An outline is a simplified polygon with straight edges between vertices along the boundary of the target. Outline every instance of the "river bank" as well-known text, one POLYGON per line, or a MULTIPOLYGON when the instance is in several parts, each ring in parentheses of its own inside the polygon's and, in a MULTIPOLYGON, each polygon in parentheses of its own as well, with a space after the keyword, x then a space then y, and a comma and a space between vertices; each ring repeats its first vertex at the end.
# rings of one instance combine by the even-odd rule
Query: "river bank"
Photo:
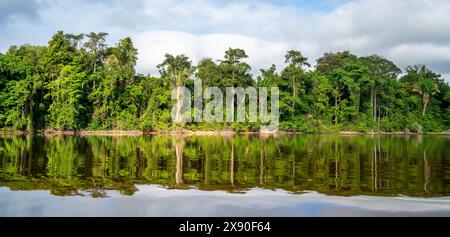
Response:
POLYGON ((68 136, 72 135, 85 136, 131 136, 154 135, 235 135, 239 134, 248 135, 266 135, 275 134, 279 135, 310 134, 319 134, 362 135, 443 135, 450 136, 450 130, 439 132, 430 132, 416 133, 404 131, 392 132, 386 132, 382 131, 374 132, 341 131, 334 132, 312 133, 308 133, 288 131, 262 132, 256 131, 237 132, 231 130, 223 131, 195 131, 182 129, 176 130, 147 131, 137 130, 80 130, 76 131, 48 130, 36 131, 32 132, 12 130, 0 129, 0 134, 11 135, 20 135, 35 134, 47 136, 57 136, 61 135, 68 136))

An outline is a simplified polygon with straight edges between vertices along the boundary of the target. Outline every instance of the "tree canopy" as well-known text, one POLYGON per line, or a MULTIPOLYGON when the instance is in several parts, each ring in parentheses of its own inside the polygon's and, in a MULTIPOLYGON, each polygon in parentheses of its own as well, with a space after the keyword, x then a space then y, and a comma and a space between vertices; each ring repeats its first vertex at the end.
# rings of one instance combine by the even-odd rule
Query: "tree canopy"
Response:
MULTIPOLYGON (((242 49, 230 47, 218 61, 206 57, 195 64, 185 55, 165 55, 164 61, 159 64, 160 77, 140 75, 135 70, 138 52, 130 38, 123 39, 113 46, 106 45, 107 33, 101 32, 76 35, 58 31, 45 46, 34 46, 28 45, 12 46, 4 54, 0 54, 0 128, 27 131, 40 131, 45 129, 64 130, 137 130, 167 130, 177 128, 178 124, 171 122, 171 88, 182 85, 192 88, 194 78, 202 79, 204 87, 213 86, 221 88, 257 86, 278 87, 280 91, 280 129, 288 131, 313 132, 352 131, 413 131, 442 131, 450 128, 450 87, 441 76, 424 65, 410 65, 403 71, 391 61, 381 56, 373 55, 360 57, 348 51, 324 53, 313 67, 299 50, 290 50, 286 53, 284 67, 278 69, 274 66, 260 70, 260 76, 251 75, 251 67, 247 62, 249 55, 242 49)), ((190 130, 212 130, 233 129, 237 131, 256 131, 262 125, 258 122, 238 123, 201 123, 182 124, 190 130)))

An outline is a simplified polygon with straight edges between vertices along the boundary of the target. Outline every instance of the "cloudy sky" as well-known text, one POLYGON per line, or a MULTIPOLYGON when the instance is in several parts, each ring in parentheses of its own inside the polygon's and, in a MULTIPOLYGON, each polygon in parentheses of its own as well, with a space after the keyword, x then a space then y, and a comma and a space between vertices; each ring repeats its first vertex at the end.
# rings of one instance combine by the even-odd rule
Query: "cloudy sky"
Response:
POLYGON ((239 47, 245 49, 250 57, 247 61, 251 64, 254 73, 275 63, 279 67, 283 66, 283 56, 288 49, 300 50, 312 63, 326 51, 350 50, 360 56, 374 54, 382 55, 393 61, 402 68, 411 64, 426 64, 450 81, 450 0, 342 0, 250 1, 163 0, 126 0, 97 0, 0 0, 0 51, 4 53, 11 44, 45 44, 58 29, 70 33, 106 32, 110 34, 108 41, 112 44, 122 38, 130 35, 139 51, 138 72, 156 74, 156 65, 161 62, 165 53, 178 54, 184 53, 196 63, 203 57, 220 58, 228 47, 239 47))

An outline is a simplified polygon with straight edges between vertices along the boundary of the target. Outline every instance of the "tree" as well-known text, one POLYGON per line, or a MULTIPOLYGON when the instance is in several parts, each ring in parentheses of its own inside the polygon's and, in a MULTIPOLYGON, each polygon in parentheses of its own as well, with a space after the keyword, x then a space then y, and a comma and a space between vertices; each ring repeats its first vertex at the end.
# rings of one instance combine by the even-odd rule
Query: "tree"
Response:
POLYGON ((439 90, 436 83, 431 79, 427 78, 424 79, 419 81, 414 87, 413 92, 420 93, 418 94, 422 95, 423 101, 423 109, 422 116, 425 116, 426 109, 430 101, 430 96, 436 94, 434 93, 439 93, 439 90))
POLYGON ((312 95, 314 99, 313 102, 313 108, 316 116, 321 117, 327 109, 329 105, 329 99, 330 101, 329 95, 331 92, 332 87, 328 78, 328 77, 320 75, 317 73, 312 73, 313 78, 314 76, 312 95))
POLYGON ((137 61, 137 50, 134 46, 131 38, 127 37, 117 43, 116 47, 112 48, 112 53, 118 61, 120 67, 121 75, 123 82, 129 84, 133 83, 133 81, 135 74, 135 68, 137 61))
POLYGON ((250 73, 251 67, 247 63, 242 61, 248 57, 244 50, 238 48, 234 49, 230 47, 225 53, 224 59, 219 60, 219 68, 222 76, 222 80, 216 86, 221 88, 230 87, 246 87, 254 85, 254 82, 250 73))
POLYGON ((371 114, 374 122, 380 119, 380 114, 376 113, 381 109, 378 100, 379 96, 385 96, 385 89, 386 85, 389 81, 396 80, 401 71, 394 63, 384 58, 376 55, 369 56, 360 58, 362 64, 368 67, 370 74, 366 81, 362 82, 365 84, 361 86, 363 86, 365 90, 369 91, 370 95, 370 104, 372 109, 371 114))
POLYGON ((279 87, 279 97, 280 101, 279 105, 280 113, 280 117, 282 121, 288 120, 291 115, 295 112, 294 108, 292 106, 292 99, 291 92, 289 89, 289 83, 285 80, 283 80, 282 75, 276 72, 276 66, 271 64, 271 67, 267 69, 260 69, 261 75, 257 79, 257 87, 269 87, 267 88, 275 87, 279 87))
MULTIPOLYGON (((181 117, 183 112, 184 104, 184 91, 182 87, 185 85, 187 79, 191 77, 194 71, 194 68, 189 58, 184 55, 173 56, 166 53, 164 62, 158 65, 160 69, 161 76, 171 81, 171 88, 177 88, 176 96, 177 100, 177 107, 175 117, 177 121, 181 121, 181 117)), ((182 128, 185 123, 181 123, 182 128)))
POLYGON ((283 70, 282 74, 282 78, 283 77, 290 80, 291 81, 291 85, 290 87, 292 91, 292 106, 295 110, 295 103, 297 99, 297 94, 299 86, 296 84, 300 83, 301 78, 304 76, 304 72, 303 68, 304 66, 308 66, 309 68, 310 64, 307 62, 307 58, 302 56, 301 52, 294 50, 289 50, 285 56, 285 62, 289 65, 283 70))
POLYGON ((342 68, 337 69, 333 70, 330 76, 330 82, 332 86, 332 94, 334 98, 335 105, 334 112, 334 121, 336 125, 339 121, 348 122, 355 121, 358 117, 359 113, 361 90, 361 83, 367 80, 368 71, 367 67, 362 66, 356 62, 352 63, 348 63, 344 64, 342 68))
POLYGON ((195 72, 196 77, 202 80, 203 86, 204 88, 213 86, 217 86, 221 81, 222 79, 220 69, 218 66, 212 59, 208 58, 203 58, 198 64, 196 68, 196 74, 195 72))
POLYGON ((2 83, 0 83, 0 101, 2 101, 0 106, 4 111, 0 117, 4 126, 11 126, 15 129, 31 131, 42 125, 42 97, 44 84, 40 73, 40 62, 45 49, 41 47, 25 45, 18 47, 14 46, 9 49, 6 55, 2 56, 0 63, 1 72, 0 76, 2 83))
POLYGON ((146 102, 146 106, 142 108, 143 112, 142 116, 140 118, 140 122, 139 127, 144 130, 163 130, 168 129, 171 122, 171 91, 167 89, 166 80, 164 79, 153 77, 147 77, 141 81, 141 84, 144 89, 143 93, 147 95, 146 102))
POLYGON ((60 76, 55 80, 49 83, 48 87, 50 91, 48 95, 52 100, 49 109, 49 122, 51 127, 62 130, 76 130, 82 128, 82 120, 80 119, 85 109, 81 103, 81 99, 84 94, 82 90, 86 81, 86 73, 82 71, 79 65, 67 65, 62 68, 60 76))
MULTIPOLYGON (((204 87, 241 87, 258 86, 279 88, 280 130, 311 132, 353 130, 364 132, 374 131, 442 131, 450 128, 450 87, 444 79, 423 65, 408 67, 404 76, 397 80, 401 71, 394 63, 378 55, 359 57, 348 51, 326 53, 318 59, 315 67, 311 68, 306 57, 296 50, 288 50, 285 57, 286 66, 279 72, 275 66, 260 70, 260 75, 255 78, 251 75, 251 67, 246 61, 249 57, 243 49, 229 48, 220 61, 204 58, 195 67, 186 55, 166 55, 163 62, 158 65, 160 77, 145 76, 135 72, 138 52, 129 37, 119 40, 113 47, 106 44, 107 33, 69 34, 59 31, 52 36, 47 45, 41 46, 22 45, 10 47, 6 53, 0 53, 0 128, 19 130, 31 132, 42 129, 75 130, 79 129, 164 130, 173 128, 171 95, 174 88, 178 97, 183 99, 176 111, 179 118, 185 101, 183 86, 191 89, 195 86, 193 78, 202 79, 204 87)), ((210 123, 188 124, 188 129, 215 130, 232 128, 236 131, 256 131, 263 125, 253 123, 210 123)), ((240 102, 246 102, 248 97, 244 96, 240 102)))
POLYGON ((328 75, 335 69, 342 67, 345 63, 353 61, 354 61, 358 58, 356 56, 352 54, 348 51, 341 51, 343 52, 339 52, 335 53, 331 52, 326 53, 320 58, 316 60, 317 64, 316 65, 316 70, 322 74, 324 75, 328 75))
POLYGON ((137 59, 137 49, 134 48, 132 40, 128 37, 119 41, 116 46, 108 49, 107 55, 103 63, 102 74, 101 80, 98 87, 95 88, 89 96, 95 108, 92 115, 91 127, 105 129, 121 129, 123 122, 123 118, 130 115, 122 112, 125 108, 124 103, 125 98, 122 96, 126 89, 127 85, 135 84, 136 73, 135 72, 135 67, 137 59))
POLYGON ((170 88, 174 88, 178 86, 184 86, 188 78, 192 75, 194 71, 194 67, 193 67, 191 62, 188 57, 183 54, 174 56, 170 54, 166 54, 163 62, 157 66, 159 69, 162 78, 164 78, 170 81, 170 88))
POLYGON ((280 85, 281 83, 281 79, 280 75, 276 72, 276 67, 273 63, 270 68, 266 69, 260 69, 261 74, 257 79, 257 85, 260 87, 268 87, 268 88, 272 87, 276 87, 280 85))
POLYGON ((444 102, 445 106, 444 104, 442 111, 445 113, 443 115, 444 121, 449 128, 450 126, 450 92, 448 85, 446 88, 447 90, 444 97, 443 96, 444 102))
POLYGON ((424 65, 417 65, 411 66, 406 68, 407 74, 402 80, 412 85, 412 91, 421 95, 422 97, 422 116, 425 116, 426 110, 430 102, 430 97, 435 94, 440 92, 438 86, 438 82, 440 78, 440 75, 434 73, 430 70, 424 65))
POLYGON ((104 61, 106 54, 106 50, 107 46, 106 41, 106 36, 108 36, 108 33, 101 32, 97 33, 93 32, 89 32, 91 33, 84 35, 89 39, 83 44, 85 48, 86 48, 89 55, 90 64, 92 65, 93 81, 93 87, 95 90, 96 83, 96 79, 97 65, 102 63, 104 61))
POLYGON ((43 65, 45 69, 44 77, 47 82, 53 80, 59 76, 59 73, 62 67, 69 64, 77 53, 77 49, 78 41, 81 40, 80 36, 75 36, 71 34, 66 34, 62 31, 58 31, 52 38, 48 43, 45 54, 43 58, 43 65))

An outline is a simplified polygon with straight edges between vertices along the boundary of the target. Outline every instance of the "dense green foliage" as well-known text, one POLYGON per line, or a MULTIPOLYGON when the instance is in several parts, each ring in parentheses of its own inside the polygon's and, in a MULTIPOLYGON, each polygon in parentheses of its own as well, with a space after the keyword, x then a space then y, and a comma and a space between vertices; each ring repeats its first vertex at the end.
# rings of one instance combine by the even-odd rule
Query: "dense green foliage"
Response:
POLYGON ((443 136, 417 136, 413 137, 393 136, 349 136, 327 135, 263 136, 133 136, 121 137, 77 136, 0 136, 0 186, 5 186, 15 190, 30 190, 41 189, 50 190, 53 195, 79 195, 81 190, 95 197, 101 197, 107 194, 106 190, 119 190, 124 194, 133 194, 137 189, 135 184, 156 184, 171 188, 197 188, 205 190, 226 190, 232 192, 244 192, 250 188, 281 189, 296 193, 312 190, 335 195, 384 195, 388 196, 405 195, 426 197, 439 196, 448 196, 450 192, 448 166, 450 159, 448 152, 450 140, 443 136))
POLYGON ((328 132, 345 130, 360 131, 442 131, 450 128, 450 87, 441 77, 423 65, 408 66, 404 73, 392 62, 379 56, 358 57, 348 52, 327 53, 317 60, 317 65, 312 69, 300 51, 291 50, 286 53, 286 67, 279 71, 273 66, 267 69, 261 69, 261 75, 256 78, 251 75, 251 67, 243 61, 248 57, 243 49, 230 49, 225 52, 224 58, 216 62, 207 58, 200 61, 195 67, 186 55, 166 55, 165 59, 159 66, 161 77, 144 76, 134 72, 138 53, 129 37, 121 40, 112 48, 105 44, 106 33, 92 33, 84 35, 74 35, 57 32, 46 46, 13 46, 4 54, 0 54, 0 127, 14 130, 33 131, 46 129, 65 130, 89 129, 94 130, 167 130, 182 126, 194 130, 214 130, 233 129, 237 131, 259 130, 259 123, 228 123, 218 124, 204 123, 174 124, 171 120, 171 88, 182 85, 193 88, 193 78, 202 78, 204 86, 215 86, 221 88, 232 86, 276 86, 280 88, 281 130, 312 132, 328 132))

